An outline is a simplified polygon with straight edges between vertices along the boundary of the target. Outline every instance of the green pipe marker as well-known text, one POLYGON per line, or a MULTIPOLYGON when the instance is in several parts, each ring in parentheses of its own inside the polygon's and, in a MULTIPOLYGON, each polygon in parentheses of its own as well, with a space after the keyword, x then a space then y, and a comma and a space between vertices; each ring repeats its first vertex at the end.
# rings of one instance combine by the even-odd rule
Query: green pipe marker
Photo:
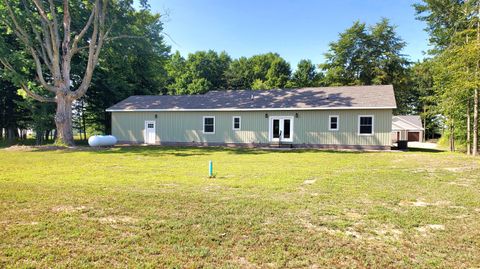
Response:
POLYGON ((209 164, 209 177, 212 177, 213 175, 213 163, 210 159, 209 164))

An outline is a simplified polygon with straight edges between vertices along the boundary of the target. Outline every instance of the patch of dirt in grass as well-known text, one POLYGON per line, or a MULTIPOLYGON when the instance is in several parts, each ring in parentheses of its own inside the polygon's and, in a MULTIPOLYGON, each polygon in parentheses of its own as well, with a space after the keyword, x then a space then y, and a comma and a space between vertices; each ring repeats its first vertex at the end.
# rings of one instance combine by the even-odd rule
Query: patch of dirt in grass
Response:
POLYGON ((228 190, 228 187, 220 185, 211 184, 206 186, 205 185, 204 190, 207 192, 217 192, 221 191, 228 190))
POLYGON ((460 167, 446 167, 442 169, 449 171, 450 172, 458 173, 466 171, 475 170, 476 168, 477 167, 469 166, 464 166, 460 167))
POLYGON ((8 151, 31 151, 33 147, 32 146, 28 146, 14 145, 16 146, 11 146, 3 149, 1 150, 8 151))
POLYGON ((132 224, 138 222, 138 219, 127 216, 106 216, 108 217, 99 218, 98 221, 105 224, 118 224, 116 223, 132 224))
POLYGON ((468 218, 471 216, 467 214, 462 214, 460 215, 455 216, 452 218, 457 219, 463 219, 468 218))
POLYGON ((318 226, 313 224, 309 221, 303 218, 299 218, 299 222, 301 223, 303 227, 312 232, 322 232, 333 235, 338 234, 343 232, 341 230, 333 229, 323 226, 318 226))
POLYGON ((52 211, 55 212, 59 213, 62 212, 68 213, 79 212, 84 212, 90 210, 90 208, 85 206, 75 206, 77 207, 71 206, 67 206, 63 205, 61 206, 57 206, 52 208, 52 211))
POLYGON ((179 184, 173 183, 165 183, 161 184, 158 184, 159 187, 172 187, 172 188, 180 186, 179 184))
POLYGON ((264 222, 263 221, 263 225, 267 226, 272 225, 277 223, 276 218, 266 218, 264 222))
POLYGON ((454 182, 450 182, 447 184, 452 185, 454 185, 464 187, 470 187, 470 184, 466 183, 454 182))
POLYGON ((427 225, 420 227, 415 228, 419 233, 422 236, 427 236, 432 233, 436 231, 441 231, 445 230, 445 226, 441 224, 427 224, 427 225))
POLYGON ((78 151, 94 151, 105 150, 105 148, 95 147, 78 146, 68 147, 63 146, 47 145, 32 146, 20 145, 13 145, 15 146, 11 146, 4 149, 2 150, 9 151, 20 151, 24 152, 35 151, 55 151, 59 150, 78 151))
POLYGON ((399 240, 401 236, 403 233, 401 230, 396 228, 392 225, 387 225, 387 224, 375 229, 372 230, 381 238, 384 238, 396 240, 399 240))
POLYGON ((358 220, 363 218, 365 216, 357 212, 353 211, 347 210, 344 214, 346 218, 350 219, 351 220, 358 220))
POLYGON ((30 222, 20 222, 16 224, 19 225, 28 225, 26 226, 31 225, 38 225, 39 223, 40 222, 32 221, 30 222))
POLYGON ((240 265, 241 268, 260 268, 259 266, 253 263, 249 262, 246 258, 242 257, 236 257, 233 259, 236 264, 240 265))
POLYGON ((348 228, 345 232, 346 235, 354 238, 358 238, 359 239, 363 237, 360 233, 356 231, 352 228, 348 228))
POLYGON ((308 179, 307 181, 306 179, 303 183, 303 185, 309 185, 313 184, 318 180, 314 179, 308 179))
POLYGON ((426 202, 422 200, 418 200, 413 202, 411 201, 402 201, 398 204, 401 206, 408 206, 419 207, 438 206, 447 206, 451 205, 451 202, 449 201, 439 201, 432 203, 426 202))
MULTIPOLYGON (((343 216, 347 219, 356 222, 351 226, 337 229, 327 227, 329 226, 316 225, 310 221, 308 215, 302 214, 298 218, 299 223, 306 229, 311 232, 318 233, 325 233, 330 235, 343 236, 341 235, 360 240, 381 242, 390 241, 396 241, 401 240, 401 236, 404 234, 402 230, 391 224, 382 224, 374 222, 373 223, 369 222, 368 223, 363 220, 363 215, 354 211, 346 211, 343 216)), ((323 222, 327 223, 338 218, 334 217, 332 218, 325 218, 323 222)))
POLYGON ((39 222, 35 221, 11 221, 13 222, 5 221, 1 221, 0 223, 0 227, 2 226, 7 230, 11 228, 16 225, 17 226, 34 226, 39 224, 39 222))
POLYGON ((475 181, 474 179, 464 178, 458 178, 458 179, 454 181, 448 182, 449 185, 452 185, 464 187, 471 187, 474 183, 475 185, 475 181))
POLYGON ((430 168, 417 168, 410 171, 413 173, 427 173, 432 174, 436 172, 437 172, 438 169, 429 167, 430 168))

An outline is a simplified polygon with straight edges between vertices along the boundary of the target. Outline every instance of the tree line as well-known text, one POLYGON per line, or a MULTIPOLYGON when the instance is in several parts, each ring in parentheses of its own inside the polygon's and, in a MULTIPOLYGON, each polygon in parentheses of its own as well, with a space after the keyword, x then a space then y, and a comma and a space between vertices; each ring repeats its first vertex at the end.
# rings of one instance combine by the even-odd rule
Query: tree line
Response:
POLYGON ((429 34, 432 48, 428 53, 428 58, 415 65, 413 75, 415 83, 415 89, 420 93, 419 104, 423 118, 427 119, 440 118, 446 130, 442 139, 448 140, 450 150, 454 151, 458 149, 465 150, 467 154, 478 155, 478 120, 480 73, 480 1, 476 0, 454 1, 443 1, 425 0, 420 3, 414 5, 418 19, 426 22, 427 26, 426 30, 429 34))
MULTIPOLYGON (((96 1, 64 0, 62 5, 53 8, 50 1, 34 0, 30 6, 19 0, 0 3, 0 59, 4 59, 0 67, 0 135, 12 138, 22 136, 17 129, 34 129, 39 143, 57 134, 51 130, 58 129, 58 103, 36 102, 33 94, 59 99, 59 93, 70 93, 72 125, 86 140, 86 133, 110 133, 110 115, 105 112, 106 108, 131 95, 182 94, 202 94, 211 90, 225 90, 289 88, 326 86, 394 84, 398 109, 395 114, 420 114, 424 120, 427 137, 437 134, 446 126, 445 134, 453 148, 468 148, 470 153, 477 150, 478 137, 478 94, 477 90, 478 80, 478 1, 441 1, 425 0, 414 6, 418 19, 426 22, 434 49, 421 62, 412 62, 402 53, 406 45, 387 18, 371 25, 358 21, 338 35, 338 39, 330 43, 322 63, 314 63, 308 59, 302 59, 294 68, 277 53, 272 52, 234 59, 228 53, 209 50, 182 55, 178 52, 172 52, 166 41, 161 15, 152 12, 146 1, 140 1, 140 8, 134 8, 132 1, 96 1), (78 49, 70 59, 70 88, 51 92, 46 87, 69 84, 61 75, 56 75, 48 51, 40 65, 43 69, 39 74, 35 58, 28 55, 33 46, 41 56, 46 38, 36 33, 45 30, 45 23, 53 24, 52 13, 56 13, 59 22, 65 19, 66 7, 70 7, 70 31, 75 38, 90 24, 84 35, 91 37, 94 33, 93 23, 102 23, 104 37, 100 52, 92 67, 88 39, 78 42, 78 49), (87 76, 89 89, 76 94, 87 76), (109 8, 102 17, 101 10, 95 13, 97 6, 109 8), (48 17, 44 19, 37 6, 43 7, 48 17), (24 30, 27 38, 23 39, 17 24, 24 30), (93 71, 88 79, 88 70, 93 71), (56 76, 64 79, 56 81, 56 76)), ((57 31, 61 41, 66 31, 61 29, 57 31)), ((65 60, 64 54, 59 53, 59 59, 65 60)), ((100 41, 98 31, 96 40, 100 41)))

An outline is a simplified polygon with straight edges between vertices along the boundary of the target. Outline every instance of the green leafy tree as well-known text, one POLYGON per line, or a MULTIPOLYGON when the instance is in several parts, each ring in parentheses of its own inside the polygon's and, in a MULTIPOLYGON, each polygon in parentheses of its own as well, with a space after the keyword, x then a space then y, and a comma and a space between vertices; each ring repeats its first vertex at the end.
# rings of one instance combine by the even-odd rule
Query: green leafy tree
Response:
POLYGON ((154 95, 167 93, 168 78, 166 64, 169 59, 170 47, 165 44, 163 33, 163 26, 160 14, 153 13, 147 9, 136 10, 133 6, 125 5, 116 17, 116 27, 111 30, 113 36, 125 36, 129 38, 120 38, 105 45, 100 56, 100 63, 93 76, 90 88, 84 97, 76 105, 76 109, 83 102, 84 115, 75 111, 76 117, 81 115, 80 119, 76 119, 76 126, 84 130, 88 128, 95 133, 110 133, 110 113, 105 112, 106 108, 132 95, 154 95))
POLYGON ((423 0, 413 5, 416 12, 417 19, 426 22, 427 26, 426 31, 430 34, 429 41, 434 48, 430 51, 430 54, 435 55, 448 48, 458 33, 468 28, 469 23, 467 17, 474 1, 454 0, 443 1, 433 0, 423 0))
POLYGON ((397 34, 394 26, 391 25, 387 19, 383 19, 373 26, 367 27, 365 23, 356 22, 344 32, 340 33, 338 41, 330 43, 330 50, 325 54, 326 62, 320 66, 325 72, 325 76, 324 80, 326 85, 336 86, 341 85, 379 85, 392 84, 394 87, 398 106, 397 113, 411 113, 416 109, 417 101, 414 94, 409 90, 409 60, 401 53, 406 44, 397 34))
POLYGON ((18 138, 19 135, 17 129, 22 126, 21 121, 26 117, 24 109, 20 106, 19 106, 18 102, 22 101, 22 97, 17 94, 17 87, 11 83, 8 79, 2 77, 2 75, 0 72, 0 139, 6 138, 10 140, 18 138))
POLYGON ((234 59, 229 66, 225 73, 225 77, 227 82, 227 88, 231 90, 240 89, 248 89, 252 88, 255 78, 252 61, 246 57, 241 57, 237 59, 234 59))
POLYGON ((329 50, 325 55, 326 60, 325 63, 320 65, 321 68, 326 71, 325 78, 325 82, 329 85, 335 86, 346 85, 363 85, 371 83, 372 73, 369 55, 369 46, 370 42, 365 23, 361 23, 358 21, 345 31, 339 34, 339 40, 335 42, 330 43, 329 50))
POLYGON ((291 80, 287 84, 287 88, 292 88, 311 87, 320 86, 322 78, 321 75, 324 75, 321 73, 317 73, 316 66, 309 60, 304 59, 299 62, 295 71, 292 75, 291 80))
POLYGON ((268 70, 266 76, 266 85, 270 88, 281 88, 285 87, 290 77, 291 72, 289 63, 287 63, 284 59, 280 58, 276 58, 271 64, 271 65, 268 70))
POLYGON ((427 22, 427 30, 430 35, 430 42, 434 49, 430 51, 435 69, 435 73, 433 77, 435 90, 435 96, 438 100, 438 109, 446 118, 451 151, 455 149, 455 140, 465 141, 466 151, 474 155, 478 154, 478 118, 480 81, 479 77, 480 65, 480 54, 478 50, 480 43, 480 1, 476 0, 464 1, 441 1, 425 0, 415 5, 418 19, 427 22), (473 135, 471 130, 473 122, 473 135))
POLYGON ((419 102, 415 114, 421 115, 424 125, 425 132, 424 133, 424 140, 428 137, 434 137, 436 133, 440 133, 441 125, 440 127, 441 122, 439 122, 438 99, 435 94, 435 91, 433 78, 434 68, 432 60, 427 59, 416 63, 411 69, 410 77, 411 77, 412 90, 417 96, 419 102))
POLYGON ((269 87, 266 83, 266 82, 260 79, 256 79, 253 83, 251 87, 250 88, 254 90, 268 90, 269 88, 269 87))
POLYGON ((98 0, 92 3, 75 0, 51 1, 47 2, 38 0, 29 1, 11 0, 0 3, 0 24, 7 29, 15 34, 22 47, 17 47, 14 53, 7 53, 3 50, 0 51, 0 61, 5 68, 17 77, 15 81, 29 97, 42 102, 53 102, 57 104, 55 119, 56 125, 58 142, 62 144, 73 145, 72 114, 72 103, 86 94, 92 79, 93 72, 97 65, 102 46, 109 40, 110 28, 112 21, 107 15, 107 8, 114 6, 120 6, 125 3, 116 1, 98 0), (33 61, 36 72, 36 80, 50 95, 44 95, 34 91, 29 87, 28 78, 24 77, 21 71, 26 66, 15 66, 14 57, 19 54, 26 55, 33 61), (83 61, 79 61, 86 71, 82 74, 72 73, 72 65, 83 50, 88 50, 83 61), (75 89, 72 84, 76 76, 80 78, 81 82, 75 89))
POLYGON ((204 93, 209 90, 227 89, 227 82, 225 77, 225 73, 229 66, 231 61, 230 56, 224 52, 219 54, 211 50, 209 51, 200 51, 188 55, 187 59, 183 58, 178 51, 175 53, 168 62, 166 68, 169 78, 168 92, 171 94, 197 94, 204 93))
POLYGON ((225 75, 227 80, 228 89, 260 89, 283 88, 286 86, 291 74, 290 65, 281 57, 276 53, 267 53, 263 54, 255 55, 249 58, 243 57, 233 61, 230 65, 225 75))

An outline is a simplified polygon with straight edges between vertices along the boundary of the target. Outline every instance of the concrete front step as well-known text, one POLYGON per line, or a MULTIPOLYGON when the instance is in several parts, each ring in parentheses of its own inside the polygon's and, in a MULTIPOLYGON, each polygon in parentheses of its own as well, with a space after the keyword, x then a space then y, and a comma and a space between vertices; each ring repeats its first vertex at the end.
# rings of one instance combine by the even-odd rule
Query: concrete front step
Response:
POLYGON ((273 143, 269 145, 271 146, 269 147, 276 148, 293 148, 293 144, 289 143, 273 143))

